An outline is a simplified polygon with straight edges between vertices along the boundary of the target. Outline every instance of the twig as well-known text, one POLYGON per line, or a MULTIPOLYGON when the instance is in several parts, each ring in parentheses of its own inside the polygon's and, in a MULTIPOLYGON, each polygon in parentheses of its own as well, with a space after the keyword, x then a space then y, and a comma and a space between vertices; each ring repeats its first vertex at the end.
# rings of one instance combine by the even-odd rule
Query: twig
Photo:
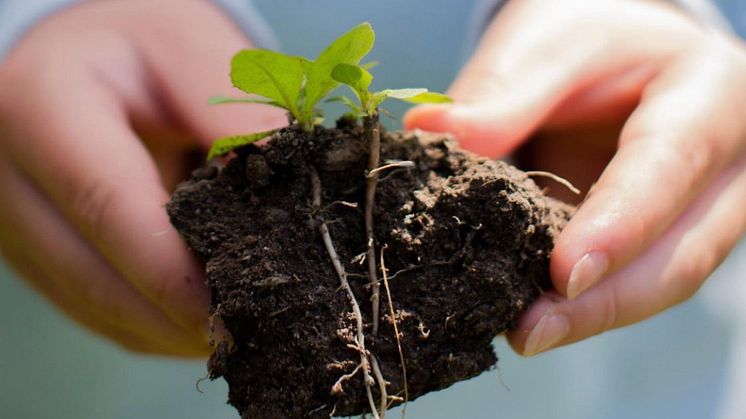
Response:
POLYGON ((380 254, 380 261, 381 269, 385 290, 387 295, 389 310, 392 320, 399 355, 402 369, 403 386, 404 394, 404 399, 402 413, 402 418, 404 418, 406 414, 407 405, 409 397, 408 392, 407 372, 403 352, 394 308, 388 281, 388 276, 384 258, 384 252, 388 245, 384 245, 381 249, 380 254))
POLYGON ((372 332, 373 336, 377 336, 379 324, 380 286, 377 277, 377 272, 375 252, 375 245, 373 211, 375 204, 375 196, 378 179, 378 173, 374 171, 379 167, 380 155, 380 132, 379 115, 377 111, 369 116, 364 118, 364 133, 369 142, 369 154, 365 209, 365 224, 367 240, 367 255, 369 279, 371 286, 372 322, 372 332))
POLYGON ((341 262, 334 245, 327 225, 319 211, 321 207, 321 182, 318 173, 315 168, 311 168, 311 178, 313 198, 312 204, 319 222, 319 228, 325 247, 339 278, 341 286, 346 292, 349 298, 352 308, 354 317, 356 321, 357 332, 356 343, 358 351, 360 354, 360 363, 363 373, 365 387, 372 413, 375 419, 380 419, 372 396, 371 385, 375 383, 369 372, 368 356, 365 347, 365 342, 362 315, 357 301, 347 279, 347 274, 341 262))
POLYGON ((550 172, 542 171, 528 171, 524 173, 529 177, 533 176, 546 177, 550 178, 568 188, 572 192, 577 195, 581 195, 581 191, 577 188, 570 182, 568 180, 561 177, 550 172))

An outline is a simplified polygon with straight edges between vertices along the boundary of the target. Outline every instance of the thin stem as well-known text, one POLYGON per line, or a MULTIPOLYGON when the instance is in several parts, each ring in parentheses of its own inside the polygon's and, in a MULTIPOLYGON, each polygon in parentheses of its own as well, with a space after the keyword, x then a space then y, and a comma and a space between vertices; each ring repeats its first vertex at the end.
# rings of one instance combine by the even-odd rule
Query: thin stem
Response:
POLYGON ((369 151, 368 170, 366 194, 365 207, 365 224, 367 240, 367 256, 369 280, 371 285, 372 323, 372 335, 377 337, 379 324, 380 292, 380 285, 378 281, 376 261, 373 211, 375 206, 375 196, 378 180, 378 172, 375 170, 379 167, 380 159, 380 129, 379 114, 376 110, 371 115, 364 118, 364 134, 369 144, 369 151))

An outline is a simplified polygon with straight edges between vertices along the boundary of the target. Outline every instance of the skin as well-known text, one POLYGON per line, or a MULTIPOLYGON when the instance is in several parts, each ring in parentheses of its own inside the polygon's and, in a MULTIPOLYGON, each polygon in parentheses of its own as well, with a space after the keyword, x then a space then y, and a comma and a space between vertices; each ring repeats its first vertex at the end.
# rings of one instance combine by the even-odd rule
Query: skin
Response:
POLYGON ((199 0, 111 0, 104 2, 86 2, 52 16, 27 33, 0 66, 0 189, 0 244, 2 255, 24 278, 64 312, 87 327, 133 351, 185 357, 201 357, 209 354, 208 292, 204 284, 203 271, 169 223, 163 207, 175 183, 183 177, 195 151, 204 152, 213 139, 230 134, 259 131, 286 124, 283 114, 265 106, 208 106, 209 96, 233 91, 228 78, 230 57, 238 50, 252 46, 230 18, 210 2, 199 0))
MULTIPOLYGON (((515 152, 517 160, 530 168, 551 171, 590 191, 558 239, 551 259, 550 270, 555 290, 545 293, 520 319, 518 329, 507 336, 517 352, 531 355, 643 320, 691 297, 734 247, 746 230, 746 89, 746 49, 741 41, 705 28, 665 2, 617 0, 551 2, 526 0, 511 2, 494 20, 473 56, 449 90, 458 105, 414 108, 405 118, 405 127, 454 133, 464 147, 495 158, 515 152)), ((557 183, 545 183, 555 192, 561 189, 557 183)))

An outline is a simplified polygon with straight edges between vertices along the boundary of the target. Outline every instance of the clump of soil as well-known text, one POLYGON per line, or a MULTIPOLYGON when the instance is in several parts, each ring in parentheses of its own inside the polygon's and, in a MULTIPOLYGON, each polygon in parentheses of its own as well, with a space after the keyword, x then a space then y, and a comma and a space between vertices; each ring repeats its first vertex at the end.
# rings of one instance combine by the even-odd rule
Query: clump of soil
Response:
MULTIPOLYGON (((311 170, 318 169, 323 191, 322 212, 363 313, 366 348, 378 359, 390 395, 403 396, 404 379, 386 293, 382 291, 379 335, 371 335, 371 293, 362 256, 367 248, 363 214, 367 149, 360 126, 342 120, 335 129, 318 128, 312 136, 292 127, 277 132, 266 145, 244 147, 223 167, 209 166, 198 170, 176 190, 168 209, 172 222, 206 264, 208 285, 212 293, 212 314, 220 316, 229 335, 218 347, 208 363, 211 378, 224 377, 230 386, 229 402, 246 418, 291 418, 357 415, 370 410, 361 373, 342 383, 342 392, 331 390, 339 378, 354 371, 360 362, 360 354, 354 346, 355 323, 350 304, 325 249, 312 208, 311 170)), ((395 168, 381 174, 374 213, 377 250, 385 247, 384 255, 406 369, 409 400, 488 371, 498 361, 490 343, 494 336, 514 327, 517 316, 549 285, 548 262, 554 239, 571 214, 571 208, 543 195, 531 179, 507 163, 488 160, 458 149, 454 141, 433 134, 389 132, 382 136, 382 162, 412 160, 414 167, 395 168)), ((376 401, 379 389, 372 387, 376 401)))

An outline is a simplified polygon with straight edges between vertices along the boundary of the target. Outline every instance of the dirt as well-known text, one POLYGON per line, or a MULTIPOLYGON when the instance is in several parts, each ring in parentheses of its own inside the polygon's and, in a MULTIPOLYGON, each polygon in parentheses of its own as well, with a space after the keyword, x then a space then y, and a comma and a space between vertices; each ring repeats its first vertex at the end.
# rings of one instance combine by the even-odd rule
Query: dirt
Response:
MULTIPOLYGON (((370 411, 361 373, 342 383, 342 393, 331 389, 341 376, 353 372, 360 362, 360 354, 354 347, 355 323, 350 304, 323 244, 312 208, 311 164, 317 168, 323 188, 322 212, 364 316, 366 349, 379 360, 389 395, 403 396, 404 379, 386 293, 382 291, 379 335, 371 335, 371 292, 361 256, 366 250, 363 210, 367 148, 358 125, 342 120, 335 129, 318 128, 312 136, 291 127, 276 133, 267 145, 243 147, 222 166, 214 164, 194 171, 190 180, 180 185, 167 208, 172 222, 206 265, 207 281, 212 294, 212 313, 221 318, 228 333, 209 360, 210 378, 224 377, 229 385, 229 402, 246 418, 299 418, 355 415, 370 411)), ((548 262, 554 239, 572 213, 572 208, 545 196, 526 174, 505 163, 481 158, 459 149, 452 140, 433 134, 388 132, 382 138, 382 162, 410 160, 415 167, 396 168, 382 173, 374 212, 378 253, 385 246, 384 255, 406 369, 409 400, 492 369, 498 361, 491 344, 494 337, 514 327, 517 318, 549 285, 548 262)), ((379 401, 377 386, 373 386, 374 400, 379 401)))

